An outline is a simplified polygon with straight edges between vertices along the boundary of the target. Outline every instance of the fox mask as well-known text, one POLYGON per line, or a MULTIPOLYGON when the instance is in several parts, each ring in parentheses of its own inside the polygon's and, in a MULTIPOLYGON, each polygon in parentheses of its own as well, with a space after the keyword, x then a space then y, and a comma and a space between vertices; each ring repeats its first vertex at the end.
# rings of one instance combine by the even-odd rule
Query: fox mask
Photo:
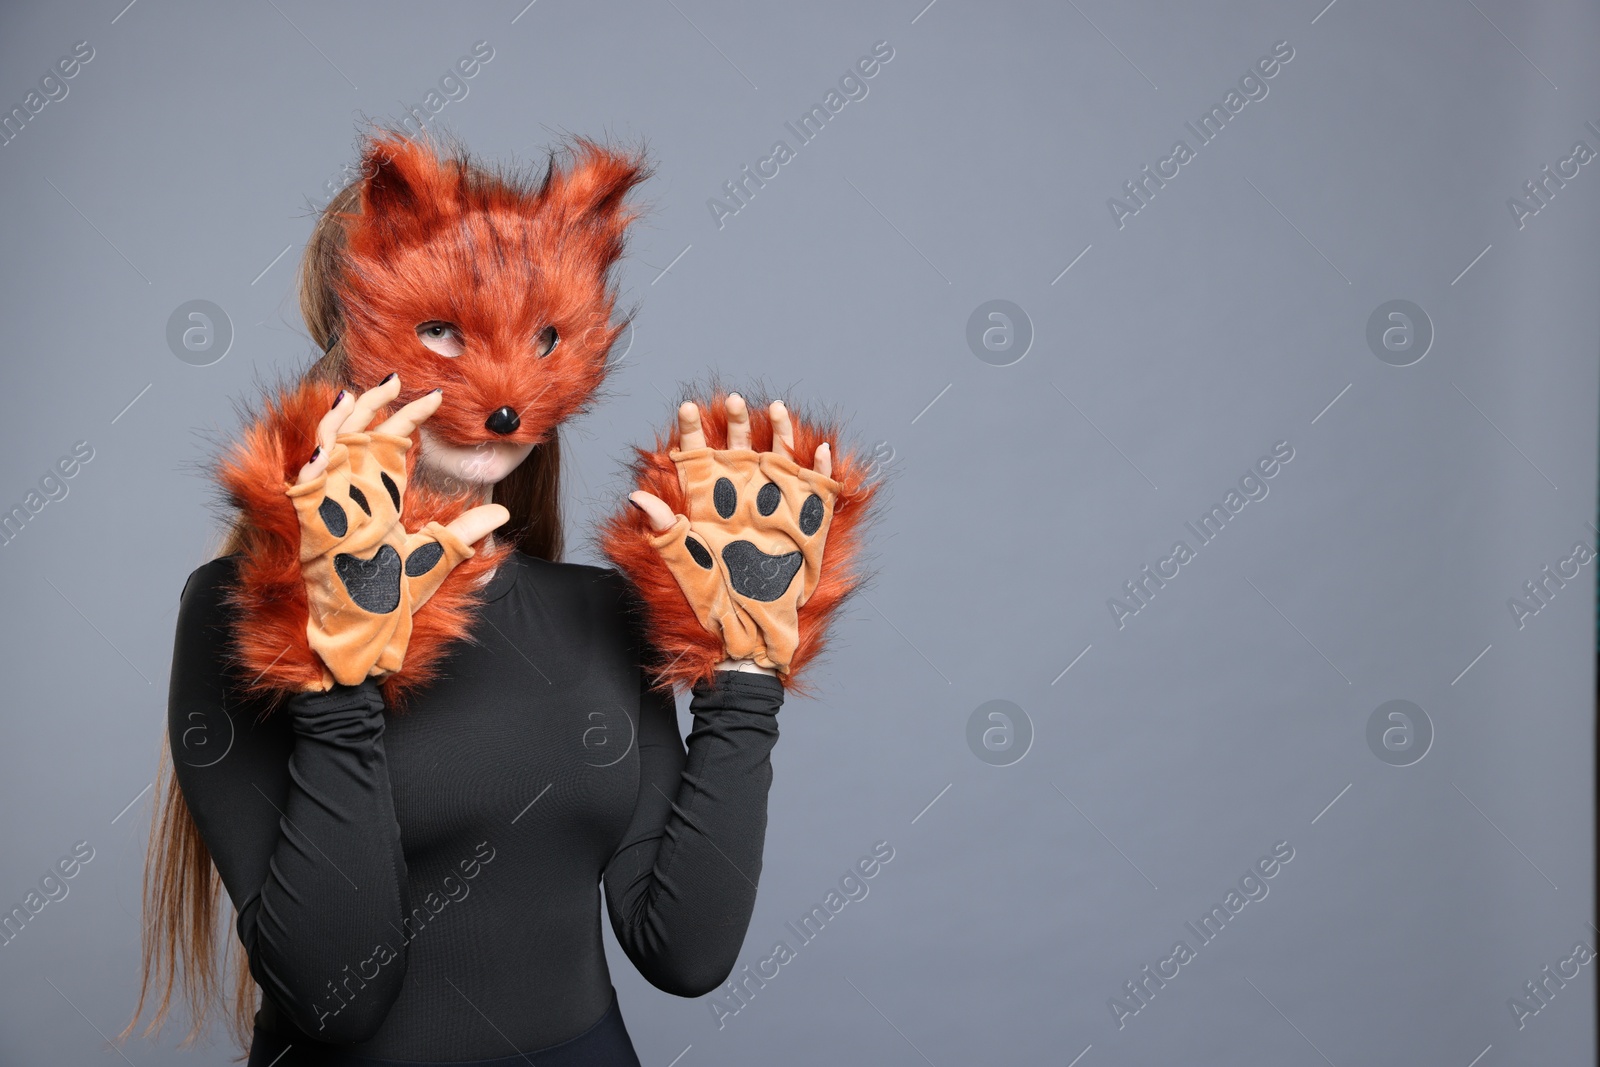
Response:
POLYGON ((429 432, 458 447, 492 442, 539 444, 563 420, 583 410, 605 375, 607 354, 624 327, 611 321, 616 294, 609 281, 609 270, 622 254, 626 228, 638 216, 621 203, 630 189, 650 175, 643 155, 623 156, 581 137, 575 140, 570 165, 558 168, 554 152, 541 182, 470 168, 464 158, 442 158, 425 145, 396 134, 370 140, 364 151, 359 211, 341 216, 345 237, 335 284, 351 386, 362 391, 398 371, 404 403, 442 387, 443 403, 427 424, 429 432), (448 346, 449 356, 423 343, 423 332, 448 346))

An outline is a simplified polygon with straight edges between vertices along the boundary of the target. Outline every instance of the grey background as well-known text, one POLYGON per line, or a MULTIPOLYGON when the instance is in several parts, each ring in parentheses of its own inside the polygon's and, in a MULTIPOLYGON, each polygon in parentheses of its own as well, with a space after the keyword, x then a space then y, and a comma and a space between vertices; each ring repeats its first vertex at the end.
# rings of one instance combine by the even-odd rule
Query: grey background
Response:
POLYGON ((115 1053, 100 1040, 126 1022, 136 994, 138 895, 177 593, 217 536, 196 464, 236 426, 228 401, 310 357, 290 283, 312 212, 347 162, 361 116, 394 119, 479 39, 496 55, 436 120, 486 158, 535 160, 564 131, 649 141, 660 167, 621 273, 624 303, 641 302, 635 340, 597 412, 567 428, 572 559, 592 560, 591 520, 617 503, 624 450, 665 420, 677 382, 716 369, 848 412, 859 444, 890 456, 891 498, 873 544, 880 576, 838 626, 818 699, 785 706, 760 896, 741 963, 756 963, 876 840, 896 850, 869 888, 719 1030, 709 1004, 654 991, 610 942, 612 974, 645 1064, 1533 1064, 1594 1062, 1594 963, 1518 1029, 1507 1000, 1581 940, 1592 946, 1594 564, 1519 629, 1506 600, 1595 532, 1599 163, 1590 163, 1520 229, 1505 202, 1600 122, 1594 5, 1481 0, 1183 3, 723 3, 239 4, 8 4, 0 18, 0 101, 9 107, 80 39, 96 56, 0 155, 6 306, 0 500, 9 509, 80 439, 95 456, 0 554, 5 712, 0 730, 0 898, 9 908, 79 839, 96 857, 0 956, 0 1062, 225 1064, 227 1044, 174 1052, 186 1021, 115 1053), (1280 440, 1295 458, 1123 629, 1106 605, 1280 440), (1121 230, 1107 205, 1280 39, 1295 58, 1121 230), (880 39, 894 58, 721 229, 705 203, 770 145, 880 39), (1367 348, 1367 317, 1391 298, 1420 304, 1437 334, 1421 362, 1395 368, 1367 348), (192 298, 217 302, 236 332, 224 359, 195 368, 167 349, 167 316, 192 298), (967 317, 987 299, 1013 300, 1035 331, 1024 359, 996 368, 967 348, 967 317), (1368 717, 1394 698, 1423 707, 1436 735, 1420 763, 1391 767, 1367 747, 1368 717), (968 717, 990 699, 1018 704, 1034 733, 1022 760, 994 767, 967 747, 968 717), (1185 930, 1279 840, 1295 857, 1209 946, 1185 930), (1120 1030, 1107 1002, 1182 937, 1198 955, 1120 1030))

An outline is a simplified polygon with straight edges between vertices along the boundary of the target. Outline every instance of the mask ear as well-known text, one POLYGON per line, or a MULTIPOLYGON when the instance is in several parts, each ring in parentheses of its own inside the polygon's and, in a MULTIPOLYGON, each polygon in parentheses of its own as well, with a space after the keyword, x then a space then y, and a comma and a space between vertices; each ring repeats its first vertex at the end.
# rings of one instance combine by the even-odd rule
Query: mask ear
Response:
POLYGON ((361 202, 364 213, 375 216, 392 216, 414 211, 418 197, 407 171, 417 169, 414 154, 395 142, 378 142, 369 146, 362 160, 362 173, 365 177, 361 194, 361 202), (397 161, 397 156, 404 151, 405 158, 397 161))
POLYGON ((642 149, 632 155, 616 152, 585 138, 575 138, 572 147, 572 161, 566 169, 558 168, 553 154, 545 180, 541 208, 547 216, 589 238, 593 254, 602 272, 622 254, 622 238, 628 226, 639 216, 640 212, 624 208, 623 199, 632 188, 650 177, 653 171, 642 149))
POLYGON ((429 148, 404 136, 394 135, 370 140, 363 152, 360 214, 347 217, 351 238, 383 241, 422 235, 440 217, 460 211, 462 171, 456 160, 440 160, 429 148))

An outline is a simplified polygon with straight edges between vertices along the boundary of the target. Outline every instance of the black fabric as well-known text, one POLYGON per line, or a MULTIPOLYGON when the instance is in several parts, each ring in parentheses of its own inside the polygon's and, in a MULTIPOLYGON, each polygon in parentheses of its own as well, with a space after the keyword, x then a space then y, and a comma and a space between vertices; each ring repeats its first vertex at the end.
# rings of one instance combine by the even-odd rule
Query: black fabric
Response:
POLYGON ((342 506, 331 498, 325 498, 318 508, 319 514, 331 535, 335 537, 344 537, 348 530, 348 522, 347 515, 342 506))
POLYGON ((406 561, 405 572, 409 577, 418 577, 432 570, 443 556, 443 547, 438 541, 431 541, 423 544, 413 551, 406 561))
POLYGON ((392 500, 394 507, 398 512, 401 508, 401 498, 398 486, 387 472, 380 472, 380 478, 392 500))
POLYGON ((775 483, 768 481, 762 485, 757 494, 757 508, 759 513, 764 516, 770 516, 777 508, 782 498, 781 490, 775 483))
POLYGON ((372 510, 364 492, 357 486, 352 485, 348 487, 350 497, 368 516, 372 516, 372 510))
POLYGON ((798 524, 802 532, 808 536, 815 534, 820 527, 825 513, 825 507, 821 499, 817 494, 813 493, 808 496, 802 505, 798 520, 798 524))
POLYGON ((696 563, 704 569, 711 570, 714 566, 714 561, 708 549, 694 537, 686 535, 684 544, 687 550, 696 563))
POLYGON ((737 493, 735 487, 730 479, 726 477, 719 477, 715 482, 713 488, 713 503, 716 511, 724 519, 730 518, 734 513, 737 503, 737 493))
POLYGON ((495 1058, 466 1061, 418 1061, 354 1056, 344 1050, 309 1049, 258 1030, 251 1045, 247 1067, 531 1067, 642 1067, 622 1018, 620 1007, 613 990, 610 1006, 601 1018, 580 1034, 556 1045, 495 1058))
POLYGON ((399 606, 401 587, 400 574, 402 565, 398 550, 386 543, 381 545, 371 559, 364 559, 348 553, 338 553, 334 559, 335 569, 352 600, 364 610, 377 614, 388 614, 399 606))
POLYGON ((737 592, 751 599, 764 602, 775 601, 783 595, 803 563, 803 553, 797 551, 776 555, 765 553, 747 540, 734 540, 723 547, 722 556, 728 571, 730 583, 737 592))
MULTIPOLYGON (((612 929, 629 960, 655 987, 680 996, 702 996, 726 981, 743 943, 760 875, 781 682, 765 674, 726 672, 693 693, 686 751, 672 698, 645 689, 638 598, 614 569, 550 563, 515 552, 487 585, 471 642, 458 642, 440 663, 440 676, 401 711, 386 710, 376 683, 293 696, 275 710, 242 696, 227 661, 230 626, 222 598, 238 562, 227 556, 193 572, 180 606, 169 700, 169 733, 179 785, 238 913, 237 931, 265 997, 255 1023, 262 1048, 294 1045, 277 1067, 405 1060, 420 1064, 519 1058, 586 1034, 615 1005, 600 929, 600 880, 612 929)), ((613 1057, 580 1062, 628 1064, 613 1039, 613 1057)))

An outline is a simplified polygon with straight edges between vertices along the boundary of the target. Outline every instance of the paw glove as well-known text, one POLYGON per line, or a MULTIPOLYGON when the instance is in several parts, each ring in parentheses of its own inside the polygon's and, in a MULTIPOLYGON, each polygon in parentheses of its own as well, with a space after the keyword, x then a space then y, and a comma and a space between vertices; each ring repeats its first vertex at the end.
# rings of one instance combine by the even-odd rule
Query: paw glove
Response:
POLYGON ((695 398, 707 447, 682 449, 675 424, 649 448, 636 447, 630 473, 634 488, 652 493, 677 515, 672 527, 656 533, 643 511, 626 503, 602 522, 598 547, 628 582, 645 647, 646 668, 656 688, 689 688, 713 681, 724 658, 746 658, 775 671, 788 692, 806 693, 809 664, 823 651, 837 609, 866 581, 861 567, 865 534, 880 481, 871 462, 856 449, 841 446, 839 426, 788 406, 794 439, 791 451, 774 450, 774 430, 764 398, 748 398, 750 447, 730 449, 724 390, 711 388, 708 395, 695 398), (816 448, 827 441, 833 453, 831 478, 813 470, 816 448))
POLYGON ((315 478, 287 489, 300 521, 300 557, 308 601, 307 639, 324 664, 322 689, 358 684, 369 676, 380 677, 400 669, 412 630, 412 614, 429 599, 457 564, 475 555, 475 550, 435 520, 427 522, 417 533, 407 533, 399 518, 406 481, 405 457, 413 442, 407 437, 371 431, 337 435, 326 469, 315 478))
POLYGON ((729 658, 754 660, 759 665, 787 673, 798 644, 798 610, 809 600, 821 577, 823 552, 839 483, 774 452, 758 453, 750 449, 722 450, 706 448, 670 451, 688 502, 688 515, 679 514, 673 527, 650 539, 683 591, 702 626, 722 638, 729 658))

